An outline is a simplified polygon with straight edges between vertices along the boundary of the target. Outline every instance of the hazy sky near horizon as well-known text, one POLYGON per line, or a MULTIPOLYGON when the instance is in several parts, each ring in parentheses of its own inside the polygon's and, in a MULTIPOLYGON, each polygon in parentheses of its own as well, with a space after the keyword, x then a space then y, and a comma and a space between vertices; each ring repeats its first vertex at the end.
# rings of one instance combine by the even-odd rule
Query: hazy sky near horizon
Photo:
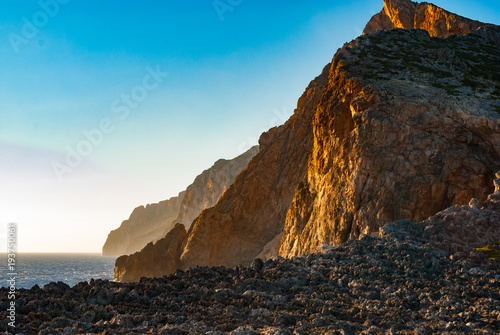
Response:
MULTIPOLYGON (((5 251, 7 223, 16 222, 19 228, 18 244, 21 252, 100 252, 109 231, 118 227, 137 206, 160 201, 176 195, 219 158, 233 158, 256 143, 261 133, 273 126, 281 124, 292 114, 298 99, 308 84, 332 58, 338 48, 359 35, 370 18, 382 8, 383 0, 336 1, 260 0, 132 1, 58 0, 26 1, 6 0, 0 2, 0 246, 5 251)), ((432 2, 455 13, 483 21, 500 24, 500 4, 496 1, 437 0, 432 2)))

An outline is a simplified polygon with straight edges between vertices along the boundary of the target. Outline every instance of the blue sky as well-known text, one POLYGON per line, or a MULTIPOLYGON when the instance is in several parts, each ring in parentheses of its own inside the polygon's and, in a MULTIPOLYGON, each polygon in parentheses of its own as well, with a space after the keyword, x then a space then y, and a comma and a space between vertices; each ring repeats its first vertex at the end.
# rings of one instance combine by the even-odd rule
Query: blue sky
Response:
MULTIPOLYGON (((331 59, 338 48, 359 35, 370 17, 382 8, 383 0, 337 1, 279 1, 219 0, 231 10, 217 12, 213 1, 132 1, 58 0, 29 1, 5 0, 0 2, 0 186, 0 223, 17 222, 20 231, 19 246, 21 251, 40 252, 99 252, 108 232, 118 226, 136 206, 166 199, 183 190, 195 177, 219 158, 232 158, 256 143, 261 132, 286 120, 306 86, 331 59), (86 153, 70 167, 67 163, 68 152, 86 153), (150 73, 162 72, 159 82, 150 73), (84 134, 95 134, 93 144, 84 134)), ((456 13, 482 21, 500 23, 500 6, 497 1, 458 1, 434 1, 434 3, 456 13)))

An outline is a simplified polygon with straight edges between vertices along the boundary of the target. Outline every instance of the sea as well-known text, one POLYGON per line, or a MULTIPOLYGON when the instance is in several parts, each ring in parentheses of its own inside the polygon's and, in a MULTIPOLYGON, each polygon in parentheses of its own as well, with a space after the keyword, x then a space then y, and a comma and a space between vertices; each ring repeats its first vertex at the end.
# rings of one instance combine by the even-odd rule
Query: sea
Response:
MULTIPOLYGON (((72 287, 80 282, 89 281, 92 279, 100 279, 113 280, 113 274, 116 257, 101 256, 101 254, 89 254, 69 253, 65 254, 53 253, 17 253, 15 259, 15 285, 16 289, 23 288, 27 289, 32 288, 35 284, 41 287, 47 283, 61 281, 72 287)), ((9 275, 8 261, 6 253, 0 253, 1 260, 0 276, 1 282, 0 287, 10 287, 9 282, 12 276, 9 275)))

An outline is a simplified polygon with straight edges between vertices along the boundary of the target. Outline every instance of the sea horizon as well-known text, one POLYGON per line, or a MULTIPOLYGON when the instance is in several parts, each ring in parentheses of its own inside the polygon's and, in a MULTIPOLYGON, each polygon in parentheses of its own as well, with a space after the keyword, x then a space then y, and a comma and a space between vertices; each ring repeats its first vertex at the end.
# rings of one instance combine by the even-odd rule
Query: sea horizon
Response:
MULTIPOLYGON (((34 252, 24 253, 20 252, 16 254, 16 267, 15 271, 8 271, 7 266, 3 266, 1 271, 3 280, 0 284, 0 287, 9 287, 9 273, 15 273, 16 288, 30 289, 35 285, 42 286, 52 282, 63 282, 72 287, 80 282, 87 281, 94 279, 113 280, 114 263, 117 257, 113 256, 104 256, 100 253, 50 252, 32 253, 34 252)), ((3 252, 0 256, 7 261, 7 253, 3 252)))
MULTIPOLYGON (((20 251, 16 252, 16 255, 27 255, 34 254, 38 255, 45 254, 58 254, 77 255, 102 255, 102 252, 62 252, 64 251, 58 252, 18 252, 20 251)), ((5 256, 10 253, 6 252, 0 252, 0 255, 4 255, 5 256)), ((103 256, 104 257, 109 257, 107 256, 103 256)))

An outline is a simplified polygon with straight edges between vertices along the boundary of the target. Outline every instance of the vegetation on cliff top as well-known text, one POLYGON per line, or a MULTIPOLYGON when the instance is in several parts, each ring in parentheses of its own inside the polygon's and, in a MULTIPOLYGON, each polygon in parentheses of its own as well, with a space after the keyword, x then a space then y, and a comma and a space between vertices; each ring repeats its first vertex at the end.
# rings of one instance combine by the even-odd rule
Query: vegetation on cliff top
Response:
POLYGON ((449 95, 457 98, 471 96, 487 100, 491 100, 490 105, 493 110, 500 112, 500 46, 490 41, 484 39, 476 33, 472 33, 465 36, 453 36, 446 39, 434 37, 430 37, 426 31, 416 29, 412 30, 396 29, 391 31, 379 32, 362 36, 350 43, 348 47, 344 49, 343 57, 344 70, 369 81, 384 81, 395 80, 415 82, 428 85, 443 90, 449 95))

